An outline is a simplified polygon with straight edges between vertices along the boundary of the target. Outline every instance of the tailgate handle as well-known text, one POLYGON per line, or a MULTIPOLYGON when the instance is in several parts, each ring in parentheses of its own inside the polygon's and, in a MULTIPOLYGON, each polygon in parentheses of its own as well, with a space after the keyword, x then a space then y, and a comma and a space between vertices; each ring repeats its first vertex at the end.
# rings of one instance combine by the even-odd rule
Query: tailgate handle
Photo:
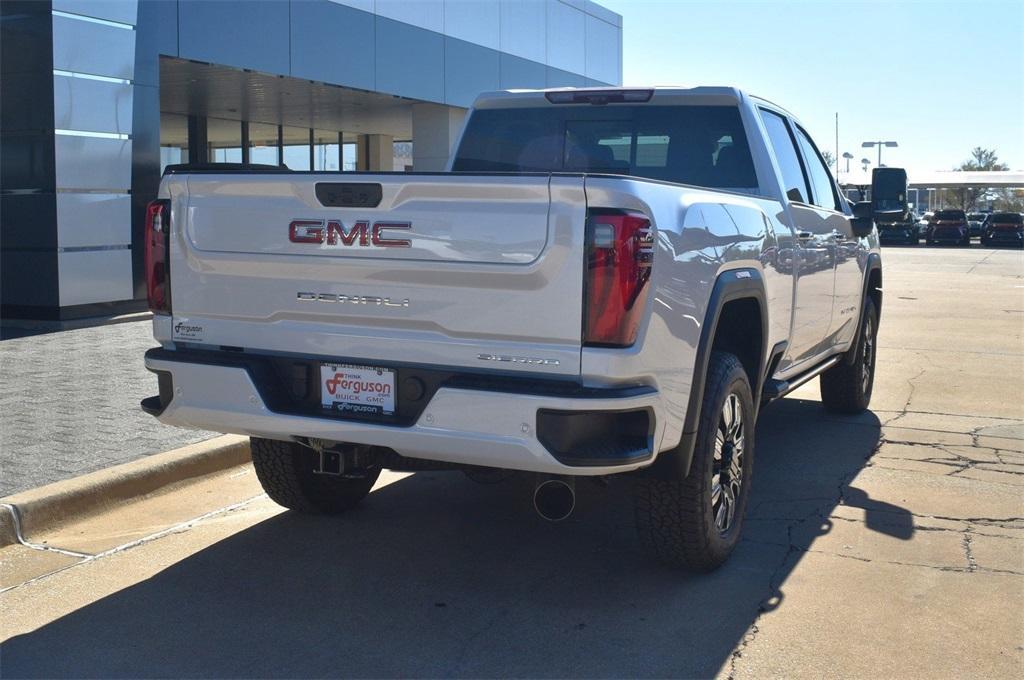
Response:
POLYGON ((316 183, 315 188, 316 197, 324 207, 343 207, 366 208, 378 207, 382 199, 382 185, 378 183, 316 183))

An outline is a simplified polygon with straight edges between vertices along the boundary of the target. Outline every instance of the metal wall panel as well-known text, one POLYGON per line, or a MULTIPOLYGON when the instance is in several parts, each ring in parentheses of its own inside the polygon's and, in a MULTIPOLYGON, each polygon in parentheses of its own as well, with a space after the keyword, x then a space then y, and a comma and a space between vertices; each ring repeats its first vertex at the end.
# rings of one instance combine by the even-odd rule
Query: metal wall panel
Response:
POLYGON ((558 0, 547 0, 547 27, 546 36, 547 44, 547 66, 580 74, 584 74, 585 62, 585 13, 558 0))
POLYGON ((135 31, 62 16, 53 16, 53 69, 126 79, 132 79, 134 75, 134 61, 135 31))
POLYGON ((374 15, 331 2, 294 2, 291 6, 291 76, 371 90, 375 89, 374 15), (344 34, 344 39, 339 39, 339 33, 344 34))
POLYGON ((468 108, 481 92, 500 89, 499 53, 494 50, 450 37, 445 37, 445 103, 468 108))
POLYGON ((370 13, 374 13, 374 0, 327 0, 330 2, 347 6, 370 13))
POLYGON ((546 87, 547 79, 547 67, 534 61, 502 53, 499 56, 500 78, 500 89, 538 89, 546 87))
POLYGON ((546 87, 582 87, 586 86, 586 79, 579 74, 561 70, 549 66, 546 70, 546 87))
POLYGON ((474 0, 444 0, 444 32, 448 36, 496 50, 500 49, 500 6, 497 2, 474 0))
POLYGON ((375 10, 377 15, 440 33, 444 33, 444 15, 443 0, 375 0, 375 10))
POLYGON ((129 300, 133 298, 131 253, 129 249, 74 252, 62 252, 58 254, 58 265, 60 274, 59 291, 60 306, 129 300))
POLYGON ((151 8, 140 8, 140 24, 151 20, 153 26, 145 26, 147 35, 151 35, 155 41, 158 54, 173 56, 178 56, 178 0, 141 0, 144 4, 152 6, 151 8))
POLYGON ((120 23, 135 25, 137 17, 137 0, 52 0, 52 10, 62 11, 120 23))
POLYGON ((619 70, 619 59, 620 55, 619 40, 620 29, 602 20, 588 15, 585 19, 586 47, 586 65, 584 73, 586 77, 595 79, 610 83, 618 83, 622 80, 619 70))
POLYGON ((584 0, 584 11, 588 14, 612 24, 617 27, 622 28, 622 16, 602 6, 592 0, 584 0))
POLYGON ((63 248, 73 248, 97 246, 126 245, 131 244, 131 195, 125 194, 72 193, 59 193, 56 197, 56 207, 58 226, 58 247, 63 248))
POLYGON ((54 125, 56 129, 131 134, 132 128, 133 86, 127 83, 113 83, 59 75, 55 75, 53 79, 54 97, 54 125))
POLYGON ((55 136, 56 183, 57 189, 94 189, 114 191, 127 191, 131 185, 131 160, 132 142, 128 140, 60 135, 55 136))
POLYGON ((546 52, 547 0, 500 0, 500 50, 505 53, 544 64, 546 60, 546 52))
POLYGON ((441 34, 425 30, 400 22, 378 17, 375 24, 376 89, 382 92, 433 102, 444 102, 444 39, 441 34))
POLYGON ((289 34, 287 28, 289 20, 289 2, 285 0, 238 0, 231 2, 179 2, 179 57, 285 75, 289 73, 289 34))

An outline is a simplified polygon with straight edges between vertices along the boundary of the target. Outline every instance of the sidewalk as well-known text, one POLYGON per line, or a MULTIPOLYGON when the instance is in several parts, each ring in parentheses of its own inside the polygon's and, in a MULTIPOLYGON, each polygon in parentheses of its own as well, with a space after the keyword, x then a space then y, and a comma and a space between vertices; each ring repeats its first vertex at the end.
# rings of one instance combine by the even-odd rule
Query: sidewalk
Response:
POLYGON ((143 367, 143 351, 155 345, 149 320, 58 332, 0 341, 0 497, 214 437, 219 434, 164 426, 140 410, 138 401, 157 392, 156 378, 143 367))

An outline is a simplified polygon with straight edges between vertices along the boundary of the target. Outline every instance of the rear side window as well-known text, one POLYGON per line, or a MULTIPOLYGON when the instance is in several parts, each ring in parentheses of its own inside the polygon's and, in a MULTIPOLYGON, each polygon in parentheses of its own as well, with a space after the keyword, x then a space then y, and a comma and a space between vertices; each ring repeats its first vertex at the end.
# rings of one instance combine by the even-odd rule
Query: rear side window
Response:
POLYGON ((584 172, 621 174, 714 188, 756 190, 758 186, 750 152, 738 108, 731 106, 613 105, 604 106, 574 105, 511 109, 481 109, 472 114, 453 164, 453 170, 472 172, 584 172))
POLYGON ((796 134, 806 165, 813 192, 812 201, 817 206, 831 210, 838 210, 837 197, 834 191, 830 174, 815 146, 805 131, 797 126, 796 134))
POLYGON ((770 142, 780 168, 785 191, 790 200, 808 203, 810 194, 801 165, 788 125, 783 117, 770 111, 762 109, 761 114, 767 133, 770 142))

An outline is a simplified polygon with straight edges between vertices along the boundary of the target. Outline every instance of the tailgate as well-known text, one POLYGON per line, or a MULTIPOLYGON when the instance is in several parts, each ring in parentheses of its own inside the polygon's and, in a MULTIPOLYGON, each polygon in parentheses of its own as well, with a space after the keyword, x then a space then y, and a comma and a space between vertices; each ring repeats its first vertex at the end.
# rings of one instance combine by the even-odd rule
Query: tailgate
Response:
POLYGON ((172 203, 171 288, 173 341, 360 361, 509 370, 574 375, 579 373, 581 332, 585 206, 582 177, 471 175, 357 175, 287 173, 278 175, 171 175, 167 181, 172 203))

